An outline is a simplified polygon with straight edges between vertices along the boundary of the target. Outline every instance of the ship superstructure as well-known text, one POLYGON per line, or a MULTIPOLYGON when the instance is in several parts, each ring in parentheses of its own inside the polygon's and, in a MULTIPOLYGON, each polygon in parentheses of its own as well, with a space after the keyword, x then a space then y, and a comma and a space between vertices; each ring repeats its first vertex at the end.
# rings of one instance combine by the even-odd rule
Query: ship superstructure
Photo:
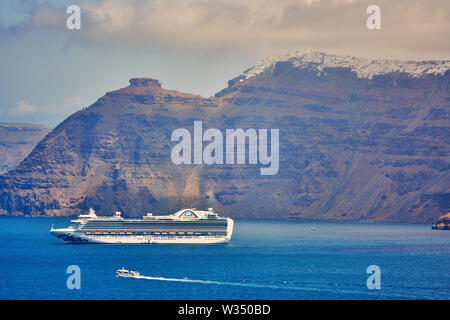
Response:
POLYGON ((116 212, 113 216, 97 216, 94 210, 90 209, 89 213, 80 215, 77 219, 71 221, 71 226, 65 228, 57 229, 51 228, 50 232, 64 242, 69 243, 122 243, 135 244, 170 243, 204 244, 215 243, 225 243, 229 241, 232 235, 234 222, 231 218, 220 217, 210 207, 208 211, 204 211, 195 209, 183 209, 173 214, 162 216, 155 216, 150 213, 140 219, 126 219, 122 217, 120 212, 116 212))

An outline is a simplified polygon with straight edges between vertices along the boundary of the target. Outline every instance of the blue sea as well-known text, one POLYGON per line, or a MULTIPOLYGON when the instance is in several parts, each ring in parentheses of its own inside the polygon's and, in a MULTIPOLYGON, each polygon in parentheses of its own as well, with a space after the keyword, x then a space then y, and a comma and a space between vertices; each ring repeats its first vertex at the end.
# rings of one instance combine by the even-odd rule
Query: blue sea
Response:
POLYGON ((29 218, 1 217, 0 222, 0 299, 450 299, 450 231, 434 231, 427 225, 342 222, 319 222, 288 220, 236 220, 234 233, 230 243, 223 245, 78 245, 63 244, 49 233, 50 224, 61 228, 69 225, 70 220, 63 218, 29 218), (371 264, 380 267, 380 289, 369 290, 365 282, 370 275, 366 271, 371 264), (161 280, 120 278, 115 277, 115 271, 123 266, 128 269, 137 270, 144 276, 162 278, 161 280), (80 268, 80 289, 68 289, 66 283, 69 276, 66 269, 73 264, 80 268))

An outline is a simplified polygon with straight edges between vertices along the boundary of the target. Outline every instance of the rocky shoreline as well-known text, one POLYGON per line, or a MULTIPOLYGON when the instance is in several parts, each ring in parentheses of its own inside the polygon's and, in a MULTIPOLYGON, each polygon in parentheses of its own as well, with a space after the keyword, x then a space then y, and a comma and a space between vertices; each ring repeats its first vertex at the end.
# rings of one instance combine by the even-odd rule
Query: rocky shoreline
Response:
POLYGON ((450 230, 450 212, 449 212, 446 214, 439 218, 436 224, 432 225, 432 229, 435 230, 450 230))

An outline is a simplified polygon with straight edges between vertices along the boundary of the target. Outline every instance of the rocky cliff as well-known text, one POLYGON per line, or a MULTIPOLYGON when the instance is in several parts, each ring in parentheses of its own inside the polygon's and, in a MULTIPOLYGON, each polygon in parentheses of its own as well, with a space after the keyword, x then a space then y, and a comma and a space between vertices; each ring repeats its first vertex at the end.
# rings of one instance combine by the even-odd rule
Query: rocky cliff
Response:
POLYGON ((117 209, 129 216, 140 216, 147 212, 164 213, 186 206, 216 208, 220 212, 233 217, 336 219, 351 220, 431 222, 450 209, 450 82, 449 61, 412 62, 340 57, 302 50, 292 55, 268 59, 228 82, 229 86, 210 99, 165 89, 155 79, 131 79, 129 87, 109 92, 89 107, 70 116, 48 135, 17 168, 0 177, 0 206, 10 214, 39 215, 75 215, 93 206, 99 214, 109 214, 117 209), (227 128, 278 128, 280 132, 280 167, 277 175, 261 176, 257 165, 173 165, 170 156, 172 147, 171 134, 177 127, 192 130, 194 120, 202 120, 204 128, 217 128, 223 131, 227 128))
POLYGON ((0 123, 0 173, 6 172, 16 167, 31 151, 37 144, 41 140, 52 130, 49 127, 32 124, 14 123, 0 123))
POLYGON ((433 225, 432 224, 432 229, 437 230, 450 230, 450 210, 448 213, 440 217, 437 222, 433 225))

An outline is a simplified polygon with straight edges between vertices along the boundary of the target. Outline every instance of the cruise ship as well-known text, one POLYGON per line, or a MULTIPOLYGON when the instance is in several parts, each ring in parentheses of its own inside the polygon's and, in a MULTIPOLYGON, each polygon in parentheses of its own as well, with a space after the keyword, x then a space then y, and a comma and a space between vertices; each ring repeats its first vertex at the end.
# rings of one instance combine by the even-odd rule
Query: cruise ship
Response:
POLYGON ((162 216, 155 216, 150 213, 140 219, 124 219, 118 211, 112 216, 97 216, 94 210, 90 209, 88 214, 79 215, 77 219, 71 221, 71 226, 66 228, 54 229, 53 224, 49 232, 66 243, 93 243, 116 244, 175 244, 179 243, 190 244, 208 244, 227 243, 231 239, 234 223, 231 218, 221 217, 209 207, 208 211, 193 209, 183 209, 173 214, 162 216))

